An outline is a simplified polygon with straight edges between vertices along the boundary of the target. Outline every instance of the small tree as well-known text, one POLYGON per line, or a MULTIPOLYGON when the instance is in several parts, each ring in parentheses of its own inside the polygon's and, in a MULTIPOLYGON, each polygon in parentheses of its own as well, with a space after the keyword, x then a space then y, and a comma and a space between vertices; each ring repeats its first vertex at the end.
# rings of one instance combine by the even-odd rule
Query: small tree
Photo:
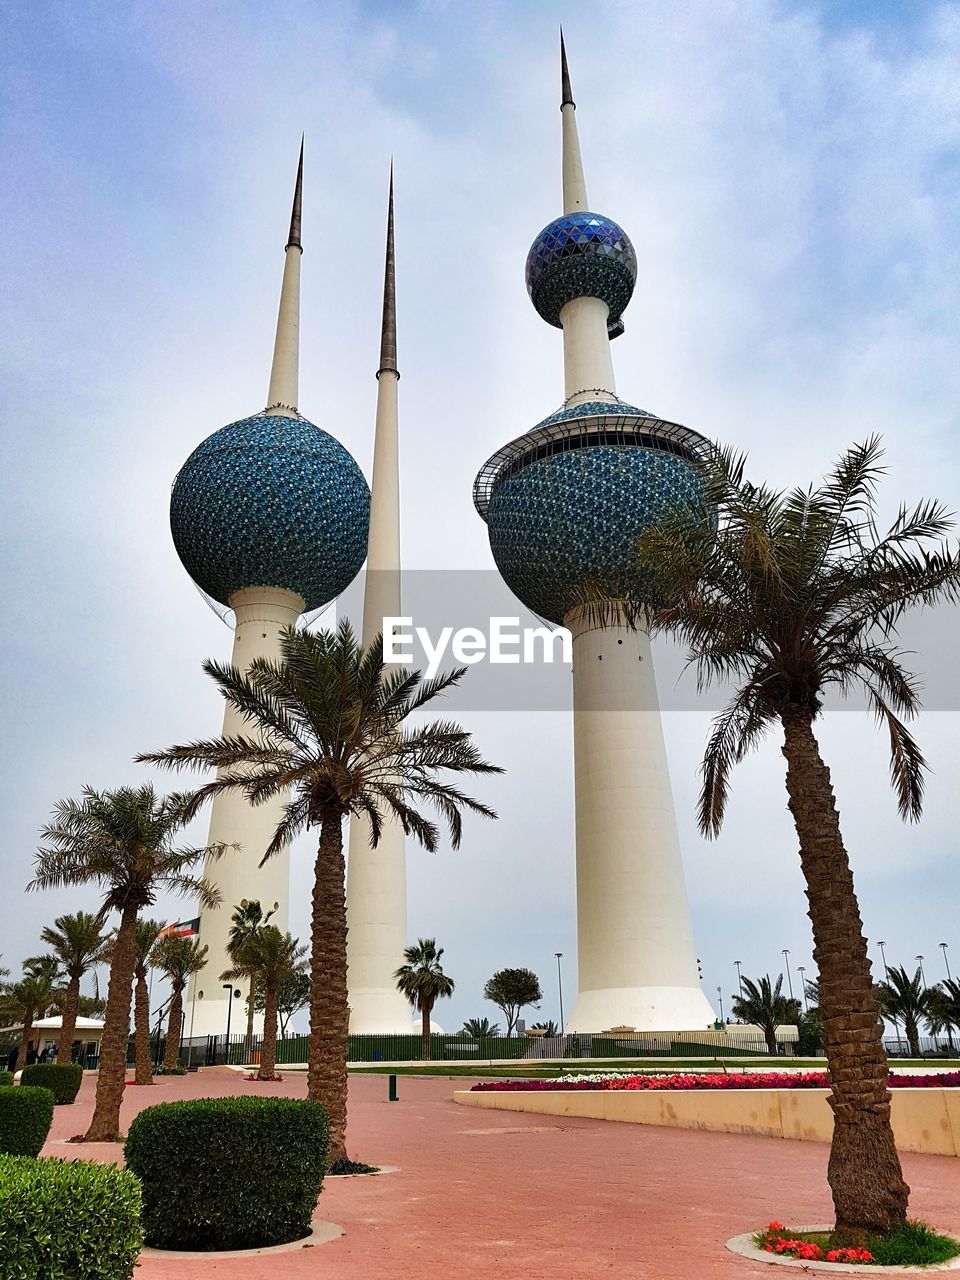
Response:
POLYGON ((158 796, 151 785, 101 792, 85 787, 81 800, 62 800, 56 807, 53 822, 41 831, 45 844, 37 853, 31 889, 100 886, 103 896, 100 919, 114 909, 121 914, 112 952, 94 1115, 86 1135, 87 1141, 112 1142, 119 1139, 120 1108, 123 1096, 136 946, 136 923, 140 911, 153 903, 159 891, 197 894, 205 908, 219 905, 217 890, 191 873, 205 858, 220 856, 225 846, 177 848, 174 839, 185 824, 189 795, 158 796))
POLYGON ((514 1032, 521 1011, 525 1006, 532 1005, 538 1008, 538 1002, 543 998, 538 976, 526 968, 506 968, 496 972, 487 982, 484 989, 484 998, 492 1002, 500 1008, 506 1020, 506 1036, 511 1036, 514 1032))
POLYGON ((79 1006, 81 980, 88 971, 105 960, 109 941, 104 932, 103 921, 91 914, 82 911, 72 915, 63 915, 55 919, 53 926, 45 926, 41 932, 41 940, 48 945, 66 974, 68 981, 64 995, 61 1028, 58 1044, 58 1062, 69 1063, 71 1057, 79 1006))
POLYGON ((153 1083, 150 1041, 150 1006, 147 974, 153 963, 153 950, 163 926, 161 922, 151 919, 138 919, 135 932, 134 1002, 135 1084, 140 1085, 149 1085, 153 1083))
MULTIPOLYGON (((285 1039, 289 1032, 289 1025, 293 1016, 308 1005, 310 996, 310 981, 306 958, 303 963, 297 970, 282 977, 277 987, 277 1010, 280 1038, 285 1039)), ((265 993, 262 981, 257 984, 255 1006, 258 1012, 265 1012, 265 993)))
POLYGON ((463 1032, 473 1038, 480 1040, 501 1036, 502 1032, 499 1023, 490 1023, 486 1017, 469 1019, 463 1023, 463 1032))
POLYGON ((167 1029, 163 1068, 168 1071, 176 1068, 179 1062, 183 1005, 182 1000, 184 990, 190 978, 201 971, 207 962, 208 947, 200 944, 198 940, 174 935, 168 935, 158 940, 153 947, 152 964, 169 978, 172 992, 167 1017, 167 1029))
POLYGON ((901 965, 899 968, 888 968, 885 980, 876 985, 877 998, 881 1013, 895 1023, 902 1023, 911 1056, 917 1059, 921 1055, 919 1039, 921 1022, 930 1015, 930 996, 922 981, 921 971, 919 966, 911 977, 901 965))
POLYGON ((776 1030, 780 1026, 798 1022, 800 1014, 799 1001, 782 994, 783 975, 781 973, 773 985, 769 975, 765 975, 756 982, 748 978, 742 978, 742 994, 734 995, 732 1003, 733 1014, 739 1019, 757 1025, 763 1031, 768 1051, 772 1056, 778 1053, 776 1030))
POLYGON ((264 995, 264 1026, 258 1080, 273 1080, 276 1073, 276 1050, 278 1015, 278 994, 281 983, 301 971, 305 960, 307 948, 299 944, 299 940, 271 925, 262 925, 247 942, 247 954, 256 971, 264 995))
POLYGON ((63 995, 63 974, 58 960, 51 956, 40 956, 27 959, 23 965, 23 977, 6 989, 4 1001, 8 1017, 22 1023, 19 1059, 23 1065, 31 1042, 34 1021, 45 1016, 63 995))
POLYGON ((394 976, 398 989, 421 1014, 422 1026, 422 1059, 426 1061, 431 1059, 430 1027, 431 1014, 437 999, 451 997, 455 988, 454 981, 443 972, 441 961, 444 953, 444 948, 437 948, 435 939, 419 939, 416 945, 405 948, 404 956, 407 963, 396 971, 394 976))
POLYGON ((248 992, 246 1000, 247 1016, 244 1051, 245 1061, 249 1062, 252 1054, 256 992, 258 973, 250 944, 261 926, 266 925, 274 914, 276 906, 265 914, 259 899, 244 899, 233 910, 227 944, 227 951, 233 966, 219 975, 222 982, 237 981, 244 978, 248 980, 248 992))

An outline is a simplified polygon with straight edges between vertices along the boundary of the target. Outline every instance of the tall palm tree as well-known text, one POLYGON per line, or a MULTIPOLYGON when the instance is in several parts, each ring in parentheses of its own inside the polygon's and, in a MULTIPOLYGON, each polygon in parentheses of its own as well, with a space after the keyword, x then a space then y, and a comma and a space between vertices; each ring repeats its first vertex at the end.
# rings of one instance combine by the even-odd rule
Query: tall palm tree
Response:
POLYGON ((168 1071, 177 1067, 179 1063, 183 1006, 182 999, 184 990, 190 978, 201 971, 207 963, 208 946, 200 944, 199 940, 175 935, 168 935, 156 941, 152 951, 152 964, 171 981, 171 994, 167 1018, 167 1029, 163 1067, 168 1071))
POLYGON ((828 1174, 836 1207, 836 1239, 889 1229, 905 1220, 908 1196, 891 1129, 886 1060, 860 912, 830 777, 814 729, 826 696, 860 690, 890 739, 892 783, 902 817, 917 819, 922 806, 925 759, 905 723, 919 708, 917 682, 904 668, 895 642, 899 620, 909 608, 959 598, 960 554, 943 541, 953 525, 944 507, 934 501, 900 511, 889 531, 881 533, 876 522, 876 487, 882 471, 877 440, 849 448, 819 487, 782 492, 745 480, 743 458, 716 448, 703 456, 704 502, 699 510, 678 511, 642 536, 639 549, 651 625, 685 641, 701 688, 724 682, 736 688, 733 697, 715 721, 703 762, 699 820, 704 834, 716 836, 723 821, 732 769, 775 726, 783 735, 788 803, 797 832, 821 986, 824 1037, 835 1122, 828 1174))
POLYGON ((422 1058, 425 1062, 431 1058, 430 1024, 432 1011, 437 999, 451 997, 455 988, 454 981, 443 972, 441 961, 444 953, 444 948, 437 948, 435 938, 419 939, 416 945, 408 946, 404 951, 405 964, 396 970, 394 976, 397 988, 421 1014, 422 1028, 422 1058))
POLYGON ((134 988, 134 1015, 135 1083, 140 1086, 153 1084, 152 1059, 150 1040, 150 996, 148 982, 148 973, 153 964, 153 951, 164 923, 153 919, 138 918, 135 931, 134 988))
POLYGON ((42 829, 43 844, 35 857, 35 875, 28 889, 76 887, 97 883, 103 896, 99 917, 102 921, 114 909, 120 916, 112 953, 94 1113, 85 1137, 89 1141, 118 1141, 120 1134, 120 1107, 123 1095, 131 997, 136 955, 136 922, 140 911, 153 904, 158 894, 172 891, 198 895, 202 905, 212 907, 220 902, 216 889, 192 872, 207 857, 218 857, 225 849, 221 844, 207 848, 177 847, 176 837, 188 819, 188 796, 180 793, 161 798, 149 782, 137 788, 125 787, 101 793, 87 786, 79 799, 60 800, 51 823, 42 829))
MULTIPOLYGON (((944 1024, 949 1032, 955 1031, 960 1032, 960 982, 956 978, 942 980, 939 986, 940 995, 938 1003, 938 1007, 944 1024)), ((952 1037, 951 1039, 951 1052, 953 1052, 952 1037)))
POLYGON ((466 731, 446 720, 404 729, 405 720, 463 677, 464 668, 424 681, 419 671, 385 671, 380 638, 364 651, 345 620, 335 633, 289 630, 282 636, 280 661, 256 660, 246 672, 207 661, 205 669, 250 727, 250 735, 189 743, 140 758, 173 767, 218 769, 217 777, 197 792, 190 812, 218 792, 240 790, 254 805, 278 796, 291 796, 263 861, 275 855, 305 829, 319 830, 312 903, 310 1026, 308 1096, 326 1106, 330 1128, 330 1163, 346 1158, 346 1054, 348 1023, 343 821, 348 814, 367 815, 374 846, 379 840, 386 812, 431 852, 439 844, 439 829, 415 805, 430 803, 448 824, 454 848, 460 845, 463 809, 494 818, 494 812, 441 778, 445 772, 483 774, 501 771, 483 760, 466 731))
POLYGON ((887 968, 886 979, 877 985, 877 997, 881 1013, 895 1023, 902 1023, 911 1056, 915 1058, 920 1057, 919 1035, 921 1022, 930 1016, 931 1010, 930 994, 923 983, 919 966, 911 977, 903 966, 895 968, 887 968))
POLYGON ((75 914, 56 917, 53 926, 45 926, 41 932, 41 940, 48 945, 65 972, 68 979, 63 1006, 61 1030, 58 1045, 58 1061, 65 1063, 71 1061, 78 1011, 81 980, 88 971, 105 960, 109 940, 105 934, 103 921, 94 915, 82 911, 75 914))
POLYGON ((299 940, 271 925, 262 925, 247 942, 247 953, 251 963, 255 965, 258 982, 263 991, 264 1003, 264 1025, 258 1079, 271 1080, 276 1076, 276 1049, 278 1018, 278 992, 283 981, 302 970, 307 948, 300 945, 299 940))
POLYGON ((268 922, 277 909, 278 904, 265 914, 259 900, 244 899, 233 910, 227 945, 227 952, 233 962, 232 967, 219 975, 222 982, 235 981, 244 978, 248 979, 247 1016, 245 1043, 245 1061, 250 1062, 254 1033, 255 1000, 258 972, 255 964, 251 962, 250 943, 259 928, 268 922))
POLYGON ((779 1053, 776 1032, 778 1027, 797 1022, 800 1014, 800 1001, 782 994, 783 975, 779 974, 774 985, 769 975, 763 975, 757 982, 745 977, 741 980, 742 991, 732 998, 732 1011, 737 1018, 760 1027, 764 1034, 768 1052, 773 1055, 779 1053))

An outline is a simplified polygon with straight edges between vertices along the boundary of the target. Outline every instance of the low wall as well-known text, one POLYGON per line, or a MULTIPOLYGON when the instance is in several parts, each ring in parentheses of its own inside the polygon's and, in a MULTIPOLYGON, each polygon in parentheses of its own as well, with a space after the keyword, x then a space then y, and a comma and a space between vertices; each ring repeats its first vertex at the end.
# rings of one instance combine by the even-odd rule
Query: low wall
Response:
MULTIPOLYGON (((567 1117, 591 1118, 661 1126, 760 1135, 808 1141, 830 1141, 833 1128, 833 1113, 827 1101, 828 1090, 752 1090, 645 1091, 641 1090, 455 1091, 454 1101, 464 1106, 567 1117)), ((960 1089, 906 1088, 892 1091, 892 1121, 897 1147, 903 1151, 955 1156, 960 1155, 960 1089)))

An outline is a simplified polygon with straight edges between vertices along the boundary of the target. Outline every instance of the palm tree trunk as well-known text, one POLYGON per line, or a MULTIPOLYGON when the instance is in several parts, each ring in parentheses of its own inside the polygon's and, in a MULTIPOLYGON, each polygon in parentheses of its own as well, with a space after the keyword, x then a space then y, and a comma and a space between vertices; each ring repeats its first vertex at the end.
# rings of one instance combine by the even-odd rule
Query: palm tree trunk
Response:
POLYGON ((144 974, 138 974, 136 979, 134 1009, 135 1069, 135 1081, 137 1085, 152 1085, 152 1058, 150 1040, 149 1015, 149 993, 147 980, 144 974))
POLYGON ((21 1069, 27 1065, 26 1059, 33 1031, 34 1011, 28 1009, 25 1013, 21 1037, 19 1060, 21 1069))
POLYGON ((789 711, 782 714, 789 806, 796 826, 814 941, 814 958, 819 972, 824 1046, 830 1078, 834 1128, 828 1171, 836 1213, 836 1239, 859 1239, 868 1231, 887 1231, 905 1221, 909 1189, 904 1180, 891 1125, 887 1061, 882 1044, 882 1025, 874 997, 871 971, 849 859, 844 846, 829 771, 820 754, 809 711, 789 711))
POLYGON ((258 1079, 265 1080, 272 1080, 276 1073, 277 1008, 277 996, 276 983, 265 978, 264 1022, 263 1037, 258 1079))
POLYGON ((422 1024, 422 1043, 421 1056, 423 1061, 430 1061, 431 1057, 431 1033, 430 1029, 431 1011, 429 1004, 421 1006, 422 1024))
POLYGON ((180 1046, 182 1015, 182 989, 175 984, 168 1012, 167 1023, 167 1030, 163 1065, 165 1069, 169 1071, 176 1067, 180 1056, 180 1046))
POLYGON ((327 1112, 329 1129, 329 1164, 346 1157, 347 1085, 347 1041, 349 1017, 346 952, 347 928, 345 901, 345 871, 342 834, 342 813, 336 806, 327 806, 322 813, 312 901, 311 989, 310 994, 310 1037, 308 1059, 308 1099, 322 1103, 327 1112))
POLYGON ((252 1059, 254 1032, 255 1002, 256 974, 252 973, 250 977, 247 1001, 247 1017, 244 1052, 244 1063, 250 1063, 252 1059))
POLYGON ((124 1092, 126 1055, 129 1033, 131 995, 136 952, 135 941, 137 905, 129 904, 124 907, 114 943, 97 1082, 95 1110, 85 1137, 86 1141, 115 1142, 120 1140, 120 1110, 124 1092))
POLYGON ((764 1027, 764 1032, 768 1053, 773 1056, 777 1056, 778 1052, 778 1046, 776 1038, 776 1032, 774 1027, 768 1025, 764 1027))
POLYGON ((78 1011, 81 977, 77 975, 70 978, 66 991, 62 1015, 61 1031, 58 1042, 57 1059, 58 1063, 70 1063, 72 1046, 75 1035, 76 1023, 78 1011))
POLYGON ((911 1057, 916 1058, 920 1058, 921 1054, 919 1039, 919 1029, 916 1021, 912 1018, 905 1018, 905 1031, 908 1041, 911 1057))

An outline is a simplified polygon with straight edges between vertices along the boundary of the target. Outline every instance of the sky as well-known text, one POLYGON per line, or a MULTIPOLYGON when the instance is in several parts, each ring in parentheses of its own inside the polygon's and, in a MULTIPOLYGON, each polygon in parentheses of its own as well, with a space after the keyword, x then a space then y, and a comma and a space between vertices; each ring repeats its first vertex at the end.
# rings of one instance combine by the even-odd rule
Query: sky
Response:
MULTIPOLYGON (((486 531, 470 501, 474 473, 491 453, 561 405, 561 335, 538 319, 525 294, 522 266, 532 237, 560 211, 557 21, 564 23, 591 202, 625 226, 638 252, 640 278, 613 356, 622 398, 749 452, 751 474, 781 486, 814 481, 849 442, 880 431, 888 448, 883 510, 930 496, 960 503, 960 4, 724 0, 457 4, 443 0, 391 3, 31 3, 5 3, 1 90, 0 407, 4 429, 2 665, 5 713, 0 952, 14 970, 55 914, 96 904, 90 895, 25 894, 39 830, 57 799, 150 777, 132 755, 218 729, 222 709, 200 661, 229 655, 230 633, 186 577, 169 539, 168 493, 177 469, 206 434, 264 405, 297 148, 305 132, 300 408, 371 470, 387 171, 395 161, 404 564, 419 571, 491 570, 486 531)), ((437 1017, 447 1027, 496 1011, 481 1000, 484 980, 502 965, 532 967, 543 980, 542 1017, 558 1017, 555 952, 562 951, 565 1007, 576 991, 571 721, 568 712, 501 708, 462 714, 484 753, 507 772, 475 788, 501 815, 495 824, 470 819, 461 851, 409 852, 409 937, 436 936, 458 990, 437 1017)), ((882 938, 891 964, 924 959, 928 981, 944 975, 940 941, 960 960, 957 783, 960 704, 945 691, 953 631, 940 629, 919 735, 932 767, 923 822, 902 825, 888 784, 884 744, 861 710, 830 712, 821 725, 874 960, 882 938)), ((697 771, 710 715, 687 687, 664 718, 695 936, 708 994, 729 1006, 737 958, 750 976, 813 963, 795 837, 785 806, 782 757, 773 740, 739 769, 723 834, 708 843, 695 830, 697 771)), ((305 936, 310 840, 294 848, 291 928, 305 936)), ((156 908, 171 919, 193 912, 175 899, 156 908)), ((925 672, 923 636, 912 665, 925 672)))

